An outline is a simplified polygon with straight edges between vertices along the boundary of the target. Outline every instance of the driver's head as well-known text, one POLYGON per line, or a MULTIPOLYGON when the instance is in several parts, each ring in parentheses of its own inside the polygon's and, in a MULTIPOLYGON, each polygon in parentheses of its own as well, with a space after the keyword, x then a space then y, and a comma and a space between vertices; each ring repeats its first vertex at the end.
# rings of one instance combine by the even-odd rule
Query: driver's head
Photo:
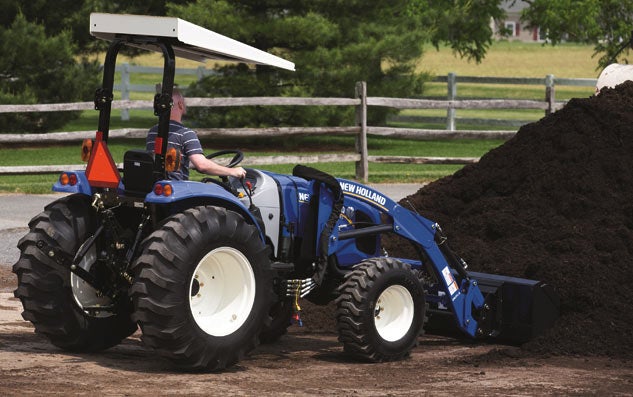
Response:
POLYGON ((181 122, 182 116, 186 115, 186 106, 183 94, 178 88, 174 87, 172 94, 172 99, 173 105, 171 111, 171 119, 181 122))

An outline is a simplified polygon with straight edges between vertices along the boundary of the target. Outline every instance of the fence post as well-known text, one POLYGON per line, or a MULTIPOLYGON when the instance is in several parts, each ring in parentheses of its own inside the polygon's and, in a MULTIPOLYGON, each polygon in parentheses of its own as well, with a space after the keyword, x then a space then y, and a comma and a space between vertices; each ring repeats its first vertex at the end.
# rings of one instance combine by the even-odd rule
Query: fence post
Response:
POLYGON ((355 178, 362 181, 364 183, 368 183, 368 160, 367 137, 367 87, 366 82, 357 82, 355 86, 355 98, 359 98, 361 103, 356 107, 356 123, 361 127, 360 131, 355 140, 355 147, 357 152, 361 156, 360 161, 355 162, 355 178))
MULTIPOLYGON (((123 63, 121 69, 121 100, 130 100, 130 65, 127 63, 123 63)), ((130 118, 129 113, 129 109, 121 109, 121 121, 129 121, 130 118)))
MULTIPOLYGON (((457 96, 457 90, 456 73, 450 72, 447 77, 447 86, 448 92, 447 99, 450 101, 455 100, 457 96)), ((453 132, 456 128, 455 123, 456 111, 450 104, 447 110, 447 120, 446 129, 453 132)))
POLYGON ((547 108, 545 111, 546 116, 554 112, 555 110, 555 82, 554 75, 550 74, 545 77, 545 100, 547 103, 547 108))

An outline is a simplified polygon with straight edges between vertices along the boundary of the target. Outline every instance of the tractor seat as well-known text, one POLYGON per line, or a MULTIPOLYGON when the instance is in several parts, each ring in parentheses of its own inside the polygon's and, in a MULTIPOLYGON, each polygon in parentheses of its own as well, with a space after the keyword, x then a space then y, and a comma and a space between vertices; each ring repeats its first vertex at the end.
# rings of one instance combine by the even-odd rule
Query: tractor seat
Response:
POLYGON ((153 172, 154 166, 154 153, 143 150, 128 150, 124 155, 123 174, 124 172, 123 181, 126 196, 144 197, 152 190, 154 183, 154 176, 153 172))

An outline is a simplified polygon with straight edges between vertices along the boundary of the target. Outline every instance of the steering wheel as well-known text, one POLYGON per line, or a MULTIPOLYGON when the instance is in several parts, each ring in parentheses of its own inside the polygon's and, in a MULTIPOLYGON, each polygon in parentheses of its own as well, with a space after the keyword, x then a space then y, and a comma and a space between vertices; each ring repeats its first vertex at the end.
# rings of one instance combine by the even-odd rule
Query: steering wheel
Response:
POLYGON ((214 158, 230 154, 234 155, 226 167, 232 168, 238 165, 243 160, 244 156, 243 152, 235 149, 231 150, 223 150, 215 152, 206 156, 207 159, 214 159, 214 158))
MULTIPOLYGON (((228 149, 230 150, 223 150, 212 153, 204 157, 211 160, 218 157, 226 155, 233 154, 232 158, 226 167, 231 168, 235 167, 243 160, 244 156, 243 152, 239 150, 235 149, 234 150, 228 149)), ((202 183, 215 183, 219 185, 229 192, 237 196, 237 192, 235 188, 229 184, 228 176, 220 177, 221 181, 219 181, 213 178, 206 177, 202 179, 202 183)))

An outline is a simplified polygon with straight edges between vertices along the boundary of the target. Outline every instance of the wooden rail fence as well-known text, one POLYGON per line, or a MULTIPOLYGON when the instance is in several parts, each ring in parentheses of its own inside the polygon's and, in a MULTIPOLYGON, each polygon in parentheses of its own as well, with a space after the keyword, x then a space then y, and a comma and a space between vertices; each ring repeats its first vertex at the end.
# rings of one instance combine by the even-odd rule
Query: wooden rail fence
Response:
MULTIPOLYGON (((543 86, 545 90, 545 101, 548 105, 543 105, 546 113, 556 110, 555 86, 564 86, 595 87, 596 79, 580 79, 558 78, 551 74, 547 75, 543 78, 485 77, 459 76, 454 73, 449 73, 445 76, 436 76, 431 82, 447 84, 447 100, 457 100, 459 84, 506 85, 526 85, 543 86)), ((122 100, 129 100, 131 92, 151 93, 155 92, 155 86, 146 84, 131 84, 133 74, 149 74, 162 75, 162 67, 153 67, 133 65, 123 63, 116 66, 116 70, 120 77, 120 83, 114 86, 115 91, 119 91, 122 100)), ((456 117, 456 108, 448 108, 446 117, 441 119, 430 117, 413 117, 414 121, 424 121, 445 122, 447 130, 454 131, 458 120, 463 123, 474 124, 484 123, 490 125, 494 124, 509 127, 518 127, 528 121, 522 121, 485 119, 461 118, 456 117)), ((196 69, 176 68, 176 75, 187 76, 194 76, 199 80, 206 76, 220 74, 215 70, 200 66, 196 69)), ((121 107, 121 120, 129 120, 129 108, 121 107)), ((401 116, 397 119, 407 119, 401 116)))
MULTIPOLYGON (((516 130, 458 130, 418 129, 369 126, 367 122, 368 107, 387 107, 397 109, 447 109, 447 127, 451 127, 451 113, 458 109, 539 109, 549 113, 563 106, 564 102, 555 102, 553 77, 551 79, 546 101, 504 99, 470 100, 449 99, 443 100, 368 97, 366 82, 357 82, 354 98, 261 97, 236 98, 187 98, 187 107, 263 106, 353 106, 356 110, 356 125, 339 127, 286 127, 264 128, 207 128, 197 129, 198 136, 264 137, 302 135, 310 134, 319 135, 331 134, 342 135, 352 135, 356 136, 354 152, 349 154, 321 154, 306 156, 273 156, 249 158, 245 161, 246 165, 338 162, 356 162, 355 178, 364 182, 368 182, 368 163, 445 164, 465 164, 477 162, 478 158, 381 156, 370 156, 367 149, 367 135, 389 136, 395 138, 422 140, 451 139, 508 139, 515 134, 516 130)), ((25 143, 31 142, 46 143, 81 140, 94 137, 94 131, 81 131, 40 134, 0 134, 0 144, 25 143)), ((95 109, 92 102, 21 105, 0 105, 0 113, 27 112, 68 111, 95 109)), ((0 175, 56 173, 70 169, 76 169, 85 165, 59 165, 27 167, 0 166, 0 175)), ((153 107, 153 101, 124 99, 112 101, 112 109, 145 109, 153 107)), ((110 138, 144 138, 148 130, 142 129, 110 130, 110 138)), ((591 79, 581 79, 580 84, 576 79, 572 85, 591 85, 591 79)), ((521 82, 532 81, 535 85, 538 79, 521 79, 521 82)))
MULTIPOLYGON (((447 100, 453 100, 457 98, 458 88, 458 83, 469 84, 502 85, 533 85, 545 87, 545 102, 540 102, 545 114, 549 114, 563 106, 565 102, 557 102, 556 97, 556 86, 563 86, 590 87, 594 88, 596 84, 596 79, 582 78, 557 78, 551 74, 545 76, 545 78, 519 78, 458 76, 454 73, 450 73, 446 76, 437 76, 432 82, 447 83, 447 100)), ((493 124, 511 127, 517 127, 527 122, 522 121, 504 120, 474 119, 459 119, 465 123, 473 124, 484 123, 489 125, 493 124)), ((457 107, 447 109, 446 124, 446 130, 456 130, 456 123, 457 119, 455 110, 457 107)), ((515 109, 539 109, 539 106, 531 107, 526 100, 516 105, 515 109)), ((495 108, 493 104, 487 108, 495 108)))

